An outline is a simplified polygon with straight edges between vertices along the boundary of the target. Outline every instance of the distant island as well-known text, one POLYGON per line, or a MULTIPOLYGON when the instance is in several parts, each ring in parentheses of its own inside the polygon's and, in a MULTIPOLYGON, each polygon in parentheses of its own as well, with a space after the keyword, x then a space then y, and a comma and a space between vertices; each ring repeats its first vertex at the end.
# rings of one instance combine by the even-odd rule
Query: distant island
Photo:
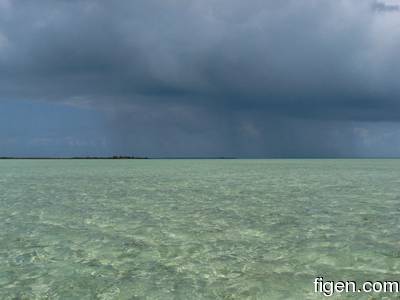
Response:
POLYGON ((2 159, 236 159, 236 157, 151 157, 153 158, 142 156, 103 156, 86 156, 64 157, 14 157, 2 156, 4 157, 0 157, 0 161, 2 159))
POLYGON ((104 157, 98 156, 100 157, 94 156, 80 156, 78 157, 0 157, 0 159, 148 159, 148 157, 132 156, 108 156, 104 157))

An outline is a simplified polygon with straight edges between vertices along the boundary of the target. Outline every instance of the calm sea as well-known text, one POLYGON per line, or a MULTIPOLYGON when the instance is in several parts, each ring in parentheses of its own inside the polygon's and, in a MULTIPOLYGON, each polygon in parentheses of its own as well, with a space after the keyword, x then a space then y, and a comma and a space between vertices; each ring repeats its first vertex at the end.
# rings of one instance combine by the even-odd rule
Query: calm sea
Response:
MULTIPOLYGON (((333 280, 400 280, 400 160, 0 160, 0 299, 288 299, 322 299, 321 295, 314 293, 313 279, 318 275, 333 280)), ((370 295, 344 295, 340 298, 367 299, 370 295)))

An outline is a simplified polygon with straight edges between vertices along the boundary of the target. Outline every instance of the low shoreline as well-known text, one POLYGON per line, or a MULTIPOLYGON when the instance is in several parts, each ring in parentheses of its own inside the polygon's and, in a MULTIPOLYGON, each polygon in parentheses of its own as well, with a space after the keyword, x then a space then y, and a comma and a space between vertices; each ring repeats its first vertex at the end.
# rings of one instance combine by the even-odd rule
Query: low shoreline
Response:
POLYGON ((0 157, 0 159, 53 159, 51 160, 56 159, 150 159, 147 157, 143 157, 125 156, 113 156, 109 157, 0 157))
POLYGON ((235 157, 155 157, 149 158, 151 157, 121 156, 112 156, 108 157, 0 157, 0 160, 30 160, 34 159, 41 160, 66 160, 73 159, 80 160, 78 159, 91 160, 108 160, 123 159, 127 160, 140 159, 151 159, 155 160, 160 159, 238 159, 235 157))

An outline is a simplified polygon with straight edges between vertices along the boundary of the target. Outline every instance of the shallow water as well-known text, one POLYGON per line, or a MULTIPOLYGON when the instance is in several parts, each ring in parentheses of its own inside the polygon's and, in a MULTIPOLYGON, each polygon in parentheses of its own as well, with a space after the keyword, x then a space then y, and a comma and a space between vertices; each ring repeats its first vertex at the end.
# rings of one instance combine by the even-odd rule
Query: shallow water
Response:
MULTIPOLYGON (((332 280, 400 280, 400 160, 0 160, 0 299, 277 299, 322 299, 322 295, 314 293, 313 278, 320 275, 332 280)), ((372 295, 348 294, 330 298, 369 299, 372 295)), ((373 299, 379 299, 384 295, 375 295, 373 299)), ((385 299, 397 299, 391 294, 385 299)))

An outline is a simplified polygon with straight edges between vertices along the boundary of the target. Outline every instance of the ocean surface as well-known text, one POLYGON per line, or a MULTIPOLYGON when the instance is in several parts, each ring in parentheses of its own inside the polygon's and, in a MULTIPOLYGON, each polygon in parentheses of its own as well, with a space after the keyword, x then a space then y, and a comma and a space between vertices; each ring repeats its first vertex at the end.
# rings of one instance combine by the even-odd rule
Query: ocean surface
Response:
MULTIPOLYGON (((314 293, 313 279, 322 275, 328 280, 400 280, 400 160, 362 160, 0 160, 0 299, 211 299, 323 299, 323 295, 314 293)), ((362 293, 337 295, 328 299, 399 299, 392 295, 367 295, 362 293)))

